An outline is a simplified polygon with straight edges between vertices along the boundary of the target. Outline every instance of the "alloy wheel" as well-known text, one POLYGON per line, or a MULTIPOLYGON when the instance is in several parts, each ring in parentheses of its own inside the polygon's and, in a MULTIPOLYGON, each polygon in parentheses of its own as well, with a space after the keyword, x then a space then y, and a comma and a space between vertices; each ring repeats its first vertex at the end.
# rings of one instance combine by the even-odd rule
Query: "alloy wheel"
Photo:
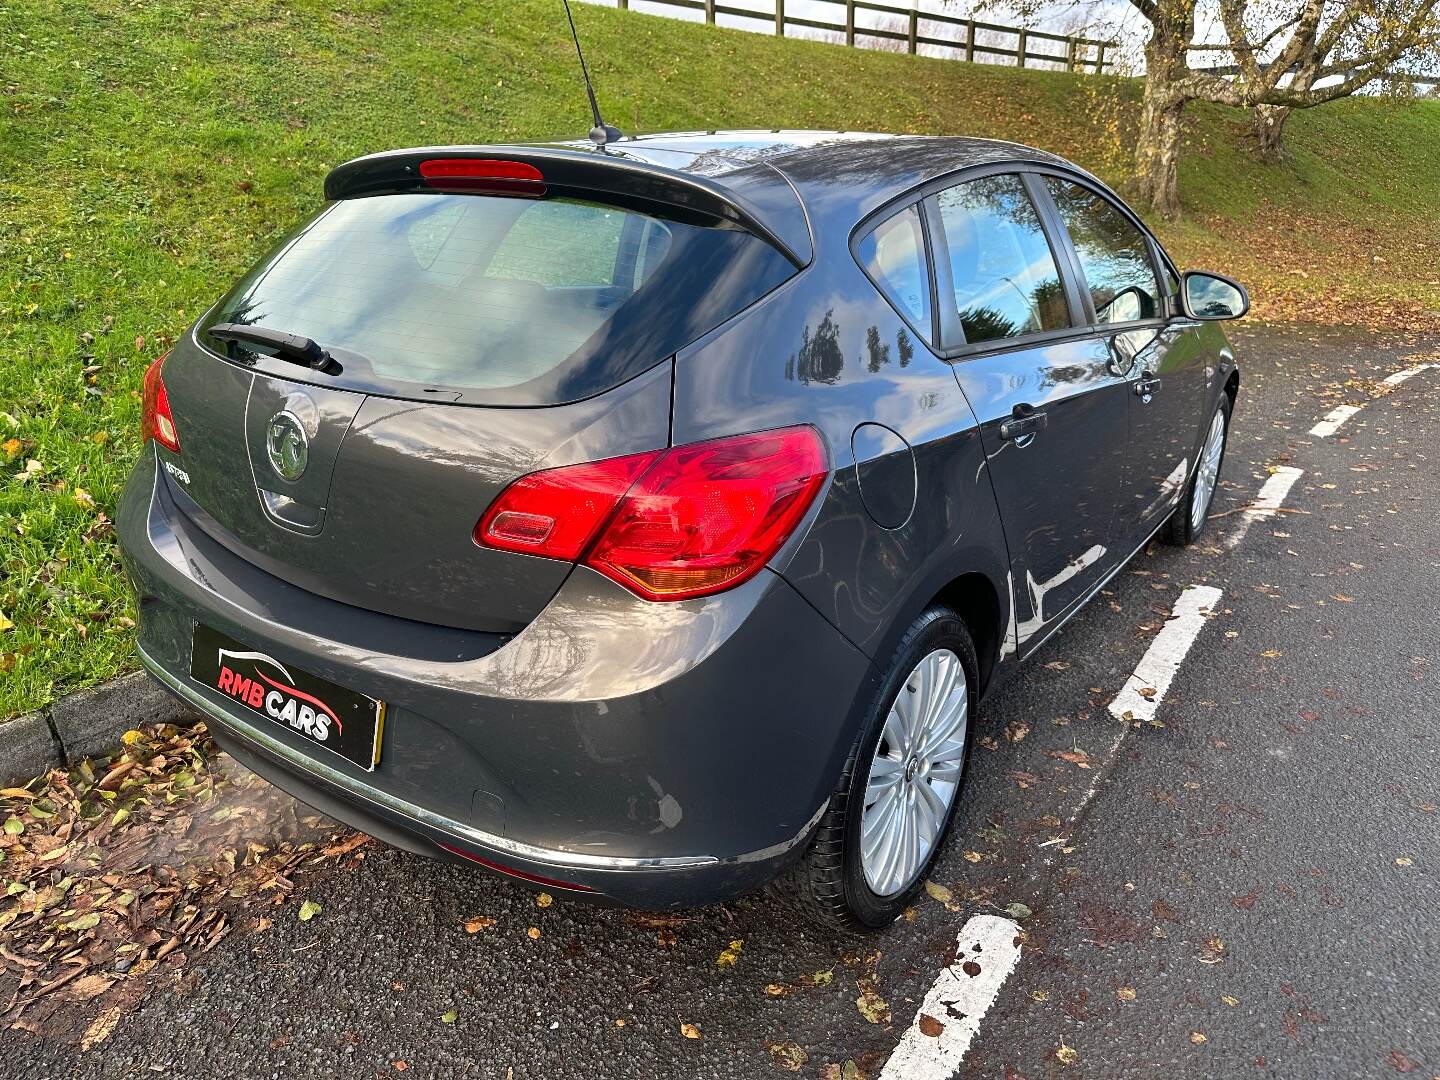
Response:
POLYGON ((1216 489, 1225 440, 1226 421, 1224 408, 1216 410, 1199 462, 1190 510, 1192 528, 1198 530, 1204 522, 1216 489))
POLYGON ((967 735, 969 696, 965 669, 959 657, 948 649, 934 649, 920 660, 903 683, 890 710, 870 766, 861 823, 861 859, 866 882, 879 897, 893 896, 908 888, 926 865, 943 830, 960 784, 967 735))

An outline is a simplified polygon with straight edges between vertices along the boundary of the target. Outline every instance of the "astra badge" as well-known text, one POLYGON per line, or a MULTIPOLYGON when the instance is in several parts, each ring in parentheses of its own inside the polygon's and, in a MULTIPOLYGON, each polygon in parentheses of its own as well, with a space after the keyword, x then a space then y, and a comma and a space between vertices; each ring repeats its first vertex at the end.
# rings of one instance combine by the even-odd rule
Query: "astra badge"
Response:
POLYGON ((302 476, 308 463, 308 438, 303 424, 294 413, 284 410, 271 417, 266 430, 266 447, 268 460, 276 474, 287 481, 296 481, 302 476))

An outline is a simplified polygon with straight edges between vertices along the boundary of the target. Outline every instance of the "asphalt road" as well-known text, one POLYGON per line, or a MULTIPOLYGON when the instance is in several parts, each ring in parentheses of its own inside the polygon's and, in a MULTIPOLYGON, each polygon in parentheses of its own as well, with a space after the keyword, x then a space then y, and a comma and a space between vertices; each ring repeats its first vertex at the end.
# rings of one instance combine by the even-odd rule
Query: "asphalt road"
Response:
POLYGON ((378 846, 361 862, 327 868, 297 882, 296 897, 319 901, 324 913, 302 924, 286 904, 263 933, 245 929, 155 984, 99 1047, 80 1053, 74 1035, 0 1031, 0 1075, 22 1077, 224 1076, 243 1077, 743 1078, 785 1076, 877 1077, 939 972, 954 959, 956 935, 969 916, 1024 905, 1022 957, 983 1019, 960 1077, 1344 1077, 1440 1074, 1439 722, 1440 634, 1432 608, 1440 591, 1440 366, 1376 398, 1328 439, 1306 434, 1336 403, 1368 401, 1379 381, 1437 344, 1290 329, 1237 332, 1244 381, 1216 513, 1246 506, 1276 465, 1304 469, 1277 516, 1252 522, 1242 542, 1226 545, 1246 515, 1221 516, 1196 549, 1145 551, 985 709, 965 804, 932 879, 953 891, 950 905, 922 896, 911 917, 868 939, 828 935, 803 924, 778 901, 761 895, 666 922, 559 900, 540 909, 532 892, 378 846), (1151 724, 1122 725, 1106 709, 1189 584, 1224 590, 1151 724), (891 1015, 872 1023, 855 1004, 868 991, 891 1015), (716 964, 731 941, 744 942, 733 966, 716 964), (496 921, 473 934, 463 924, 477 915, 496 921))

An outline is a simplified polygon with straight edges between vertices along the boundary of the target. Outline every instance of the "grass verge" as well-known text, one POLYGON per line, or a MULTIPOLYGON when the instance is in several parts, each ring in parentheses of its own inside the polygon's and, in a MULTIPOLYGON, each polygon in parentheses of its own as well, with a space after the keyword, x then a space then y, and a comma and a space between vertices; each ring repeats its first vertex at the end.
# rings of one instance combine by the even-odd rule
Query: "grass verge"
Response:
MULTIPOLYGON (((572 50, 552 2, 428 4, 407 0, 348 3, 261 0, 217 9, 194 0, 30 0, 0 5, 0 525, 0 718, 131 668, 133 616, 108 520, 138 444, 139 383, 144 368, 282 231, 318 205, 324 172, 354 154, 403 145, 574 137, 589 126, 572 50)), ((1181 182, 1188 218, 1162 230, 1179 260, 1232 271, 1251 284, 1259 315, 1342 322, 1439 323, 1440 104, 1352 100, 1298 115, 1290 123, 1291 163, 1267 169, 1253 159, 1240 115, 1214 107, 1194 110, 1181 182)), ((929 60, 723 30, 581 5, 577 11, 609 118, 629 130, 798 127, 976 134, 1024 141, 1065 154, 1119 183, 1136 116, 1136 85, 1118 80, 929 60)))

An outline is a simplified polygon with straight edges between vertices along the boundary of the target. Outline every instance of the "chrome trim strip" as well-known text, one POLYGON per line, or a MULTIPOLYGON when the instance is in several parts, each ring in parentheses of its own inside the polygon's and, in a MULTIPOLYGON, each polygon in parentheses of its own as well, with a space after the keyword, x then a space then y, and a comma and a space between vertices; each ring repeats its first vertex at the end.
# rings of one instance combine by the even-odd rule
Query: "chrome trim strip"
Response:
MULTIPOLYGON (((302 754, 259 729, 220 710, 193 687, 169 673, 139 646, 136 651, 143 666, 160 682, 224 728, 252 742, 314 779, 423 825, 454 835, 463 841, 539 863, 597 871, 662 871, 690 869, 727 862, 748 861, 757 854, 768 854, 773 849, 725 860, 709 855, 651 858, 606 856, 544 848, 485 832, 435 813, 360 782, 319 761, 302 754)), ((819 812, 794 839, 777 846, 780 854, 805 838, 819 817, 819 812)))

